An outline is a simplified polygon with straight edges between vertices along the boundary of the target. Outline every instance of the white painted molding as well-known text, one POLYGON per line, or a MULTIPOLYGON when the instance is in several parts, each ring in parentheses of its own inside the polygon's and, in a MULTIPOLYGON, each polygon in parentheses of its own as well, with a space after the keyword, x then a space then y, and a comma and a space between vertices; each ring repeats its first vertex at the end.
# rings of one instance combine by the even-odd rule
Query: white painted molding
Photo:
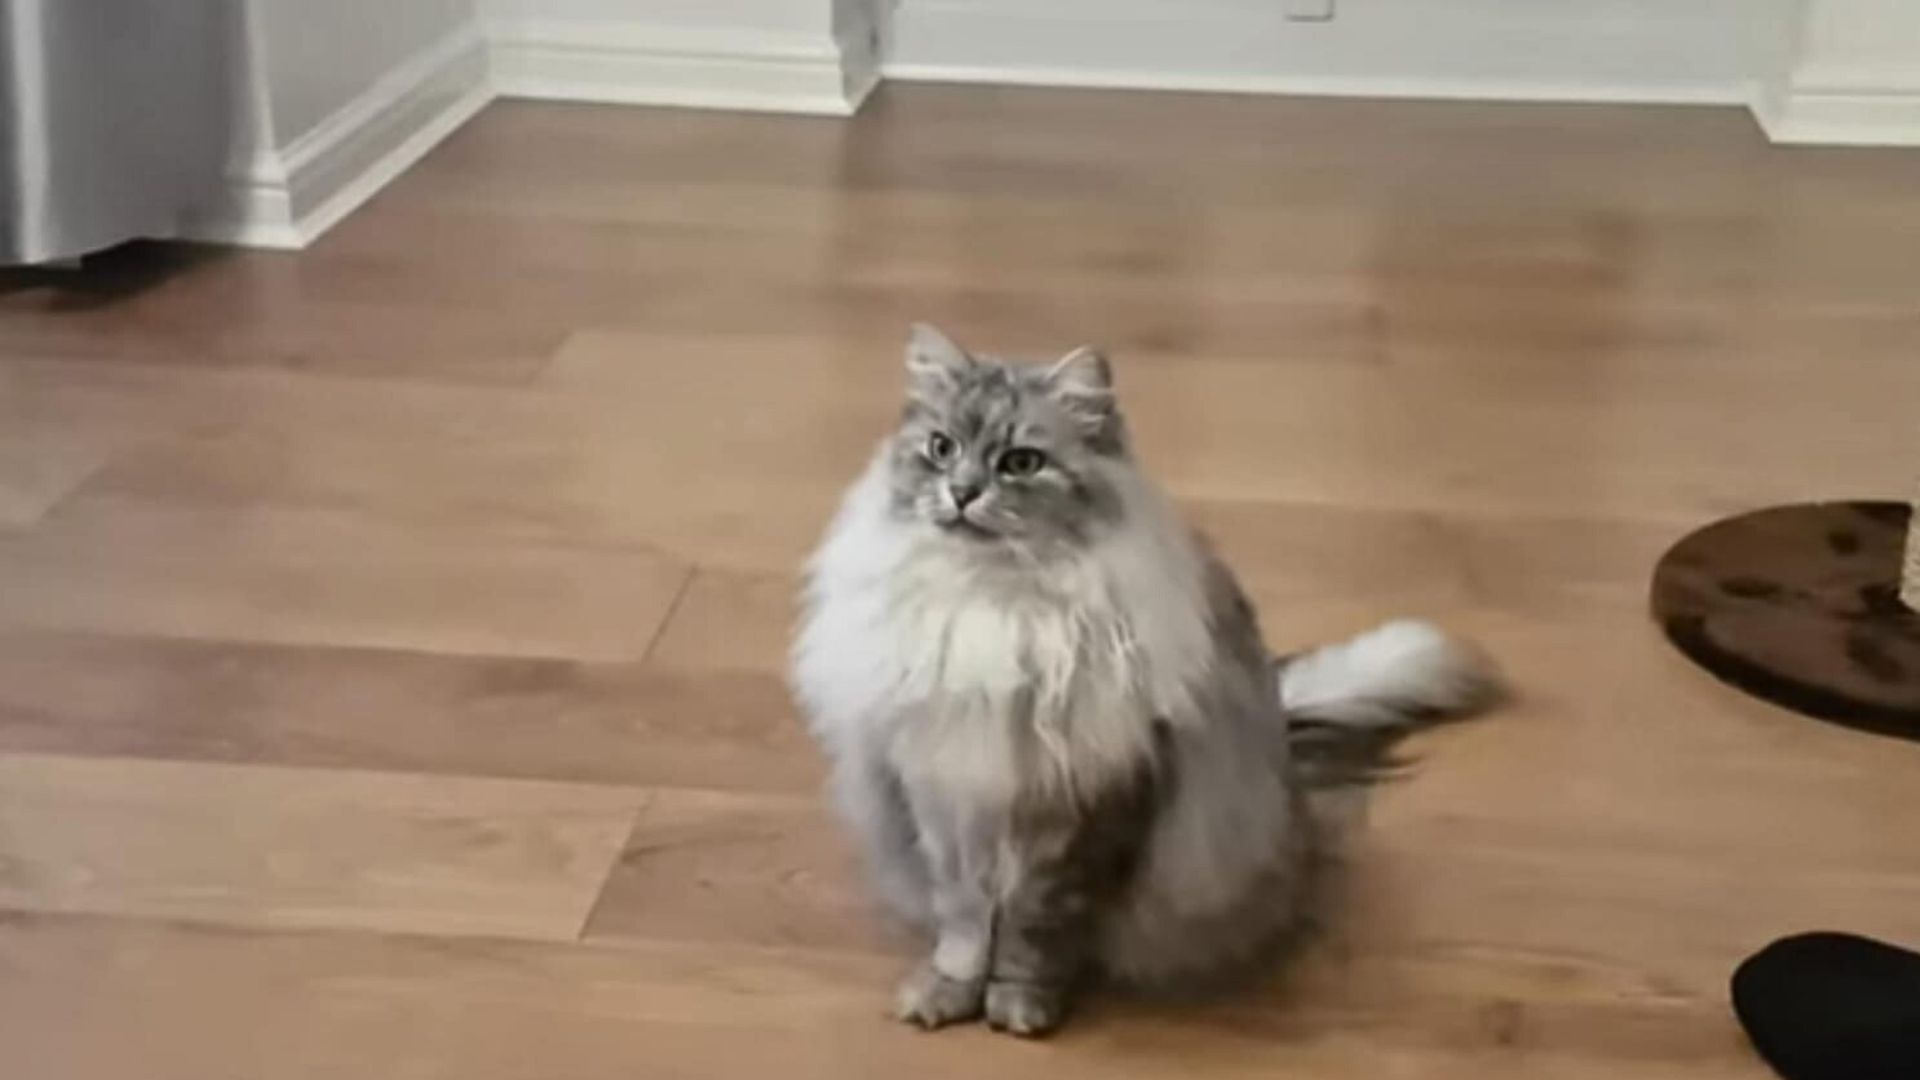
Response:
POLYGON ((733 109, 845 116, 854 113, 879 79, 878 60, 867 34, 845 43, 830 38, 733 30, 696 30, 636 24, 490 22, 495 83, 501 96, 575 101, 733 109))
POLYGON ((1776 144, 1875 147, 1920 147, 1920 91, 1862 91, 1798 87, 1754 107, 1755 115, 1770 140, 1776 144))
POLYGON ((345 106, 279 150, 257 150, 252 160, 234 172, 225 202, 185 231, 190 238, 245 246, 302 249, 391 182, 493 99, 487 44, 476 21, 457 28, 393 69, 345 106))
POLYGON ((1462 101, 1687 105, 1745 105, 1751 93, 1742 85, 1711 86, 1655 83, 1600 84, 1475 78, 1410 78, 1306 75, 1292 76, 1212 75, 1191 72, 1040 67, 986 67, 889 61, 882 66, 883 78, 911 82, 1148 90, 1260 95, 1462 101))
POLYGON ((894 15, 886 77, 906 80, 1270 94, 1488 100, 1744 105, 1765 38, 1758 0, 1585 0, 1579 5, 1488 0, 1357 0, 1338 5, 1333 20, 1290 21, 1283 5, 1259 0, 904 0, 894 15))
POLYGON ((1920 147, 1920 85, 1864 85, 1857 83, 1812 83, 1795 80, 1779 90, 1756 96, 1751 108, 1769 139, 1776 144, 1876 147, 1920 147))

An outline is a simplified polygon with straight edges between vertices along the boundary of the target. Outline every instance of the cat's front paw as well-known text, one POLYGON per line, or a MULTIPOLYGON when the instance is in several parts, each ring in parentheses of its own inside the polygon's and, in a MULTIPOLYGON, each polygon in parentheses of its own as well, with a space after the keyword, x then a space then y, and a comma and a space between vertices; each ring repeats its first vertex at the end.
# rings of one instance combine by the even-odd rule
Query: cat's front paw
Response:
POLYGON ((931 1030, 951 1024, 975 1019, 981 1015, 983 1000, 983 987, 980 980, 957 980, 942 974, 929 963, 918 968, 902 982, 896 994, 895 1015, 899 1020, 931 1030))
POLYGON ((1024 982, 993 982, 987 988, 984 1001, 986 1020, 993 1029, 1024 1037, 1040 1037, 1055 1031, 1066 1019, 1068 1000, 1065 989, 1024 982))

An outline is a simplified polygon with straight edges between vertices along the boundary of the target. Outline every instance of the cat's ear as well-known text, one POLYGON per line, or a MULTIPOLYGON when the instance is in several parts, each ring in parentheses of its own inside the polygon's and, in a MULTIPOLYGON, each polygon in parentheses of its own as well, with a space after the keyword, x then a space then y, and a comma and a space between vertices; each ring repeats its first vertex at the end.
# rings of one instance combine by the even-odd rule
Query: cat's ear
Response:
POLYGON ((912 328, 906 351, 905 364, 914 387, 931 389, 950 384, 974 366, 975 362, 965 350, 940 330, 926 323, 915 323, 912 328))
POLYGON ((1073 350, 1054 363, 1046 372, 1046 379, 1055 392, 1063 397, 1082 397, 1092 399, 1104 399, 1111 404, 1113 389, 1110 365, 1102 352, 1091 346, 1082 346, 1073 350))
POLYGON ((1043 379, 1055 397, 1095 443, 1118 441, 1119 421, 1110 365, 1102 352, 1092 346, 1083 346, 1070 352, 1047 369, 1043 379))

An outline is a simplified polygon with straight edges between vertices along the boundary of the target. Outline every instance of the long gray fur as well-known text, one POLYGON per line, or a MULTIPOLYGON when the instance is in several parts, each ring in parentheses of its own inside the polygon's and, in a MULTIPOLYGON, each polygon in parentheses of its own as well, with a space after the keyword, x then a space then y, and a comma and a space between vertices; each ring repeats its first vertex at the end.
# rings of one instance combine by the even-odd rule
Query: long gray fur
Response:
POLYGON ((882 899, 903 919, 933 935, 933 953, 900 987, 898 1015, 928 1027, 979 1017, 1015 1034, 1044 1034, 1064 1020, 1074 989, 1093 974, 1153 987, 1222 977, 1300 924, 1318 846, 1312 810, 1314 789, 1366 779, 1411 723, 1483 702, 1492 678, 1475 654, 1423 624, 1400 623, 1281 664, 1267 652, 1255 613, 1232 574, 1135 467, 1104 358, 1082 349, 1043 369, 975 356, 923 326, 908 347, 909 395, 899 426, 852 488, 812 563, 794 655, 794 686, 830 762, 837 805, 865 851, 882 899))

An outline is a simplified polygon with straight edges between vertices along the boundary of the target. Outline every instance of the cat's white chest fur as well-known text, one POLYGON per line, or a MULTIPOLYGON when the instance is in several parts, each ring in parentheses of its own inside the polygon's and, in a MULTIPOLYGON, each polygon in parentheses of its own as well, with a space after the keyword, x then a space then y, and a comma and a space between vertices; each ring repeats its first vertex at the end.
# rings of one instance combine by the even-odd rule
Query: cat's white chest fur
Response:
POLYGON ((1204 676, 1210 644, 1196 558, 1184 533, 1116 536, 1042 568, 1017 565, 887 514, 878 475, 871 473, 856 486, 814 562, 808 609, 795 652, 795 680, 818 733, 830 746, 884 754, 910 783, 964 792, 969 799, 1011 800, 1037 788, 1073 789, 1099 783, 1103 774, 1134 768, 1151 749, 1155 720, 1177 722, 1194 711, 1189 689, 1204 676))

